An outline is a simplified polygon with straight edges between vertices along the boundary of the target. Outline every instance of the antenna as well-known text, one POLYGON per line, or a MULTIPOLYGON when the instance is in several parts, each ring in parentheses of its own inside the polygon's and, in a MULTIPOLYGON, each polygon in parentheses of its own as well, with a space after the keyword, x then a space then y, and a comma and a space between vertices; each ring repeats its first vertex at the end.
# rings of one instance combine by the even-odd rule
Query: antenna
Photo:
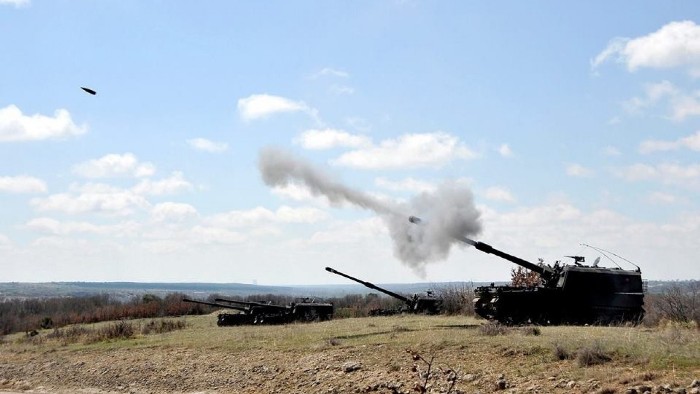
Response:
POLYGON ((608 253, 625 261, 636 267, 638 271, 642 272, 641 271, 640 267, 629 260, 612 252, 596 247, 583 243, 580 245, 585 246, 591 248, 601 253, 607 258, 620 268, 621 268, 619 264, 616 263, 613 259, 609 257, 606 253, 608 253))

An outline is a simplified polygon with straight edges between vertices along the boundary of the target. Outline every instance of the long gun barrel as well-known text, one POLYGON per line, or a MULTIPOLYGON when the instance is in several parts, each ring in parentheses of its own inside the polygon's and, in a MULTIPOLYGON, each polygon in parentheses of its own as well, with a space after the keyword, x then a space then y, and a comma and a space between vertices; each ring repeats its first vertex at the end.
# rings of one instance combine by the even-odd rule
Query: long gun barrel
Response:
POLYGON ((288 307, 280 305, 263 303, 264 302, 259 302, 241 301, 222 298, 216 298, 215 301, 222 302, 232 303, 237 304, 251 306, 255 306, 273 309, 288 309, 288 307))
POLYGON ((386 294, 390 296, 401 300, 410 306, 412 305, 412 301, 406 297, 390 291, 379 287, 369 282, 364 281, 338 271, 330 267, 325 267, 325 270, 332 273, 342 276, 359 283, 367 287, 381 292, 386 294))
MULTIPOLYGON (((552 269, 546 266, 538 265, 532 263, 494 248, 488 244, 473 240, 463 236, 456 237, 456 239, 473 246, 477 249, 485 253, 492 254, 514 263, 532 271, 539 273, 542 277, 549 278, 555 273, 552 269)), ((417 224, 421 223, 421 219, 411 215, 408 220, 412 223, 417 224)))
POLYGON ((249 312, 246 308, 229 305, 222 304, 218 303, 214 303, 202 301, 194 300, 186 298, 182 298, 184 302, 194 303, 212 306, 231 309, 237 310, 245 312, 249 312))

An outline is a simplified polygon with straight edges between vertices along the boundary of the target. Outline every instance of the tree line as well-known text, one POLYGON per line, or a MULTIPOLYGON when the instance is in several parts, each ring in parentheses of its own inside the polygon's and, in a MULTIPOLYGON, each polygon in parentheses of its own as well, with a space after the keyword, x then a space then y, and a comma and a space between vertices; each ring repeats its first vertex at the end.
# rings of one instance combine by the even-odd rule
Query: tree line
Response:
MULTIPOLYGON (((68 325, 130 319, 206 314, 211 313, 221 308, 186 302, 182 300, 188 296, 182 293, 171 293, 162 297, 151 294, 140 295, 126 301, 106 294, 72 297, 61 297, 30 299, 11 299, 0 302, 0 335, 5 335, 15 332, 28 332, 42 328, 46 329, 63 327, 68 325)), ((646 314, 643 323, 650 326, 655 325, 662 321, 673 321, 685 323, 700 323, 700 280, 671 285, 659 294, 646 294, 645 299, 646 314)), ((335 304, 335 318, 343 318, 368 316, 372 310, 382 309, 387 310, 398 309, 403 305, 401 301, 384 295, 371 293, 367 294, 354 294, 318 300, 335 304)), ((473 316, 472 300, 474 296, 473 288, 466 284, 445 287, 436 289, 436 293, 443 298, 442 314, 473 316)), ((293 297, 270 294, 254 295, 243 297, 231 297, 213 294, 203 301, 213 302, 217 298, 227 298, 241 301, 268 302, 279 305, 288 305, 299 300, 293 297)))

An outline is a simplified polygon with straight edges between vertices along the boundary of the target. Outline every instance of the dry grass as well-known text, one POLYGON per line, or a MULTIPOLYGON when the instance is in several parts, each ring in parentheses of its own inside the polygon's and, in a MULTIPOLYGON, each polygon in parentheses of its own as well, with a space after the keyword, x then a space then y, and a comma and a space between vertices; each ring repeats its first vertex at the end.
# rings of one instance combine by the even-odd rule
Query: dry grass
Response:
MULTIPOLYGON (((127 321, 137 329, 129 336, 116 336, 96 342, 64 340, 71 335, 51 336, 52 330, 43 330, 35 338, 17 334, 9 336, 0 345, 0 354, 51 353, 59 351, 99 357, 121 351, 153 353, 176 351, 211 359, 210 353, 223 357, 247 357, 252 354, 277 360, 304 360, 331 354, 339 358, 360 359, 367 369, 374 368, 389 374, 399 374, 406 369, 405 350, 413 349, 428 357, 433 357, 451 368, 459 369, 481 384, 492 384, 497 376, 504 374, 509 381, 531 382, 535 377, 545 381, 552 376, 581 381, 598 380, 603 383, 598 389, 604 390, 622 384, 620 376, 628 373, 630 382, 664 378, 670 374, 677 377, 691 377, 700 373, 700 331, 694 328, 672 327, 657 328, 629 327, 590 327, 558 326, 507 328, 464 316, 398 316, 340 319, 324 322, 275 326, 216 327, 216 314, 182 318, 177 329, 157 334, 165 324, 144 320, 127 321)), ((96 325, 74 326, 75 335, 84 335, 85 330, 110 330, 113 322, 96 325)))

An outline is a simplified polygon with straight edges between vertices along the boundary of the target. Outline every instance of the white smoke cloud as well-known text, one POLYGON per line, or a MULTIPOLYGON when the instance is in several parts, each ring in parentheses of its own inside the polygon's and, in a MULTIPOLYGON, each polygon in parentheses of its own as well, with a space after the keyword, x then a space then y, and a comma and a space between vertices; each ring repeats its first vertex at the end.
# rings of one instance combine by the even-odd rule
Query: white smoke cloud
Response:
POLYGON ((473 237, 481 232, 480 212, 475 208, 472 192, 461 183, 451 182, 442 184, 433 191, 420 193, 407 203, 391 202, 345 186, 309 163, 281 150, 267 148, 260 153, 258 166, 264 182, 271 187, 284 187, 291 184, 303 184, 314 196, 325 196, 333 206, 348 203, 374 212, 381 217, 388 228, 394 244, 394 253, 396 257, 413 269, 416 274, 425 277, 426 263, 447 259, 453 244, 463 244, 458 237, 473 237), (424 220, 419 224, 411 224, 407 218, 411 215, 416 215, 424 220))

